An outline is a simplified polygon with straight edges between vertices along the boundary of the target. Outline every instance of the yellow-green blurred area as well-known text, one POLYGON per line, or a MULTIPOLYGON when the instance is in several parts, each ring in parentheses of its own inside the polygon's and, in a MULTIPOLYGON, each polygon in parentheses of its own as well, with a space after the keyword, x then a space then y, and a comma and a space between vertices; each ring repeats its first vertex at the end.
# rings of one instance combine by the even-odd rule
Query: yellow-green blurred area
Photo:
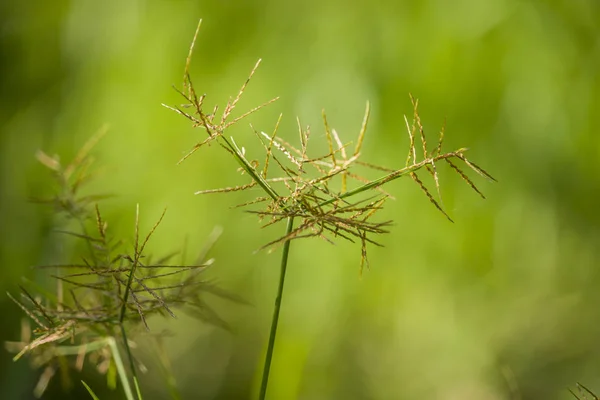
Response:
MULTIPOLYGON (((268 393, 268 399, 476 399, 570 399, 569 388, 579 381, 600 393, 600 209, 600 3, 595 0, 327 1, 145 1, 7 1, 0 3, 0 222, 0 289, 16 294, 24 276, 53 289, 52 278, 30 266, 76 261, 78 241, 53 233, 57 220, 50 208, 28 202, 28 198, 52 195, 51 173, 34 158, 38 149, 70 161, 86 140, 107 123, 110 129, 94 151, 99 174, 85 192, 115 194, 99 205, 112 235, 132 244, 136 204, 140 205, 142 232, 147 232, 167 206, 166 217, 148 244, 148 251, 159 256, 186 247, 190 263, 216 225, 224 230, 211 255, 217 260, 205 276, 250 303, 244 306, 206 295, 206 300, 231 327, 232 333, 179 313, 177 319, 150 319, 150 334, 171 331, 164 343, 183 399, 254 399, 257 395, 279 272, 279 252, 254 251, 284 233, 282 224, 263 230, 256 217, 232 206, 252 200, 260 191, 194 196, 194 191, 248 183, 233 159, 217 145, 203 148, 178 166, 177 161, 207 134, 161 104, 177 105, 185 102, 172 86, 181 87, 186 56, 199 18, 203 18, 190 73, 198 94, 207 93, 206 104, 223 104, 237 92, 259 57, 263 61, 237 107, 237 115, 278 95, 281 99, 228 131, 253 159, 264 160, 249 123, 259 130, 271 133, 280 113, 284 113, 278 135, 297 144, 297 119, 311 127, 315 155, 327 152, 320 110, 325 109, 331 126, 349 143, 358 135, 367 99, 372 111, 361 159, 391 168, 403 168, 409 144, 403 115, 413 116, 408 92, 419 98, 421 117, 432 147, 446 117, 446 150, 469 147, 468 156, 498 179, 497 185, 470 174, 488 200, 482 200, 448 166, 439 166, 443 203, 455 223, 448 222, 408 177, 392 182, 385 188, 395 197, 376 218, 395 220, 390 233, 377 238, 385 247, 369 247, 370 268, 359 274, 361 247, 338 240, 334 246, 318 239, 293 242, 268 393)), ((30 369, 27 357, 17 362, 3 349, 0 365, 0 399, 29 399, 43 369, 30 369)), ((79 382, 83 378, 102 399, 124 398, 121 390, 107 391, 105 378, 88 362, 81 373, 72 368, 73 387, 65 393, 57 372, 44 399, 89 398, 79 382)), ((144 399, 169 399, 165 375, 142 335, 134 352, 148 370, 140 376, 144 399)), ((23 313, 6 295, 0 301, 1 318, 0 341, 19 340, 23 313)), ((424 172, 420 177, 433 189, 431 178, 424 172)))

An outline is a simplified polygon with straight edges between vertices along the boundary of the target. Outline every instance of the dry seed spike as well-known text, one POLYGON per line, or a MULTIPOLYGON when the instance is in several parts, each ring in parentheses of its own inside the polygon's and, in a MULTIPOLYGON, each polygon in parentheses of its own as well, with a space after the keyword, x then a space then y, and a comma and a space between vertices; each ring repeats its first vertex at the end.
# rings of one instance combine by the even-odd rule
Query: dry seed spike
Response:
MULTIPOLYGON (((51 265, 42 265, 34 266, 34 268, 41 269, 65 269, 69 268, 82 269, 88 269, 90 265, 86 264, 53 264, 51 265)), ((120 258, 123 256, 119 256, 116 258, 120 258)))
POLYGON ((209 136, 209 137, 204 140, 204 141, 196 143, 191 150, 180 159, 177 163, 177 165, 181 164, 183 162, 202 147, 203 145, 207 144, 216 138, 216 136, 209 136))
MULTIPOLYGON (((323 172, 322 166, 323 167, 334 168, 334 164, 331 163, 323 160, 332 158, 331 157, 331 153, 327 153, 327 154, 313 158, 307 158, 304 162, 310 164, 314 167, 321 172, 323 172)), ((337 150, 334 152, 338 152, 341 150, 337 150)))
MULTIPOLYGON (((345 212, 348 213, 352 213, 348 216, 344 216, 344 218, 348 221, 357 220, 361 217, 367 212, 368 208, 366 207, 364 208, 359 208, 354 210, 350 209, 345 212)), ((367 222, 364 218, 359 221, 366 222, 367 222)))
MULTIPOLYGON (((333 130, 331 132, 334 139, 337 144, 341 154, 342 160, 345 162, 341 165, 345 165, 348 161, 346 152, 345 147, 341 141, 335 129, 331 129, 333 130)), ((347 178, 345 173, 343 173, 341 177, 341 192, 343 193, 347 191, 347 178)), ((339 167, 337 166, 339 165, 335 164, 335 168, 339 167)))
MULTIPOLYGON (((272 154, 272 158, 280 169, 286 176, 281 178, 279 181, 283 182, 283 183, 291 194, 294 190, 290 183, 292 182, 296 183, 301 179, 296 172, 296 171, 289 168, 282 163, 279 158, 272 154)), ((284 195, 282 198, 287 201, 287 199, 284 195)))
POLYGON ((102 220, 98 204, 95 205, 96 218, 96 222, 98 230, 99 233, 103 241, 106 242, 106 236, 107 222, 106 222, 102 220))
POLYGON ((431 169, 427 168, 430 173, 432 174, 436 188, 441 207, 443 208, 444 206, 442 198, 439 180, 437 169, 434 161, 431 158, 431 169))
POLYGON ((309 161, 307 154, 308 143, 310 136, 311 130, 310 132, 310 127, 308 124, 304 130, 303 131, 300 121, 299 117, 297 117, 297 121, 298 125, 301 144, 301 152, 302 162, 304 163, 308 161, 309 161))
MULTIPOLYGON (((345 204, 349 204, 346 200, 342 199, 335 193, 331 191, 327 185, 328 180, 323 182, 323 187, 313 185, 312 186, 310 181, 308 181, 307 184, 316 190, 325 194, 329 196, 330 198, 335 200, 334 205, 334 210, 337 206, 338 201, 340 201, 345 204)), ((319 200, 317 206, 321 208, 321 203, 324 202, 319 200)), ((311 198, 316 199, 318 200, 315 196, 311 196, 311 198)))
POLYGON ((194 91, 193 86, 191 89, 194 96, 195 101, 194 103, 196 110, 196 114, 200 115, 204 114, 203 109, 204 100, 206 99, 206 94, 202 94, 198 99, 196 96, 195 89, 194 91))
MULTIPOLYGON (((231 106, 232 99, 230 95, 228 98, 228 100, 226 104, 224 109, 224 113, 227 112, 227 111, 231 106)), ((222 118, 221 123, 222 126, 224 122, 222 118)))
POLYGON ((222 125, 222 130, 224 130, 250 115, 271 104, 280 99, 278 98, 280 97, 276 97, 260 105, 255 107, 241 115, 241 116, 234 118, 234 119, 223 126, 222 125))
POLYGON ((374 213, 382 209, 385 202, 391 196, 385 196, 384 194, 384 197, 369 204, 368 206, 370 209, 369 211, 364 218, 363 221, 367 221, 369 219, 368 218, 372 217, 374 213))
POLYGON ((231 105, 230 112, 234 108, 244 92, 248 84, 252 78, 260 64, 262 60, 263 59, 258 59, 250 73, 248 77, 240 89, 239 93, 238 94, 231 105))
POLYGON ((36 300, 33 297, 23 286, 19 285, 19 287, 22 291, 22 295, 26 297, 33 305, 38 312, 47 320, 51 327, 55 327, 55 323, 52 318, 48 315, 44 309, 44 307, 36 300))
MULTIPOLYGON (((430 158, 430 157, 427 151, 427 145, 426 138, 420 117, 417 112, 415 114, 415 120, 417 121, 417 125, 419 130, 422 146, 423 152, 423 159, 426 160, 430 158)), ((437 172, 435 166, 434 160, 432 158, 431 162, 431 166, 428 164, 425 165, 425 169, 429 172, 436 182, 436 187, 440 201, 441 203, 441 194, 439 188, 439 183, 437 177, 437 172)))
POLYGON ((188 103, 186 104, 182 104, 181 107, 185 108, 189 108, 191 104, 192 106, 194 103, 193 97, 190 97, 190 96, 179 89, 174 85, 172 85, 172 88, 185 99, 188 103))
POLYGON ((324 124, 326 136, 329 148, 329 153, 331 156, 332 161, 333 165, 336 165, 335 152, 333 148, 333 142, 331 132, 331 130, 328 123, 325 111, 323 108, 322 112, 322 116, 324 124))
MULTIPOLYGON (((304 230, 308 229, 313 226, 318 222, 316 221, 308 221, 304 220, 301 225, 294 229, 290 233, 272 241, 262 246, 260 250, 276 246, 288 241, 300 238, 299 236, 304 230)), ((306 237, 316 236, 312 234, 306 237)))
POLYGON ((222 131, 212 124, 212 119, 210 115, 208 116, 203 113, 201 115, 200 113, 201 123, 198 125, 193 126, 203 126, 207 132, 208 136, 215 137, 220 136, 222 135, 222 131))
MULTIPOLYGON (((269 159, 270 158, 269 145, 267 145, 264 141, 262 136, 256 129, 252 123, 248 124, 259 141, 261 143, 267 154, 264 165, 263 169, 260 173, 260 175, 264 180, 266 177, 269 159)), ((255 161, 256 164, 255 169, 259 167, 260 165, 259 161, 255 161)))
POLYGON ((283 214, 273 211, 247 211, 247 212, 259 215, 260 221, 262 224, 262 218, 269 216, 271 217, 271 221, 268 222, 262 225, 261 228, 262 229, 277 223, 285 219, 290 215, 286 214, 283 214))
POLYGON ((366 234, 363 232, 361 236, 360 235, 361 241, 361 260, 359 274, 362 278, 362 274, 365 266, 370 270, 370 266, 368 261, 367 252, 366 234))
POLYGON ((86 241, 95 242, 102 242, 102 240, 97 238, 75 232, 56 229, 53 232, 67 235, 75 237, 86 240, 86 241))
POLYGON ((183 111, 177 107, 170 106, 166 104, 162 103, 161 104, 162 106, 175 112, 185 117, 191 121, 195 124, 202 125, 202 121, 197 119, 191 115, 183 111))
POLYGON ((341 238, 350 242, 351 244, 356 242, 347 234, 349 233, 356 237, 356 233, 354 231, 350 230, 339 224, 333 224, 329 223, 327 224, 323 223, 323 229, 328 231, 332 233, 335 238, 341 238))
POLYGON ((446 119, 445 117, 440 132, 438 144, 433 154, 432 153, 432 157, 436 157, 440 155, 442 150, 442 144, 443 142, 446 125, 446 119))
POLYGON ((206 94, 203 94, 199 99, 195 91, 191 78, 188 73, 187 79, 186 77, 189 87, 188 94, 186 94, 173 85, 174 90, 182 96, 188 103, 179 105, 184 108, 189 108, 193 107, 195 109, 195 113, 199 115, 203 114, 202 107, 206 94))
POLYGON ((39 320, 35 314, 19 301, 12 296, 8 291, 7 293, 8 297, 26 314, 39 326, 44 329, 49 329, 49 327, 47 326, 39 320))
POLYGON ((395 171, 395 169, 388 168, 365 162, 358 160, 356 162, 357 164, 368 168, 385 172, 389 173, 395 171))
POLYGON ((151 237, 162 221, 166 212, 166 207, 161 214, 161 215, 157 221, 146 236, 141 246, 137 247, 137 243, 139 239, 139 203, 136 208, 136 260, 135 258, 136 265, 139 261, 146 245, 151 237))
POLYGON ((456 152, 456 157, 460 159, 472 169, 481 176, 485 178, 494 182, 498 181, 494 178, 482 168, 468 160, 464 155, 458 152, 456 152))
POLYGON ((416 163, 416 149, 415 142, 417 126, 418 108, 419 100, 414 98, 411 93, 409 94, 413 108, 413 122, 411 130, 411 134, 413 142, 413 164, 416 163))
POLYGON ((367 127, 370 115, 370 102, 367 101, 366 106, 365 113, 360 131, 355 149, 354 155, 358 155, 359 154, 362 147, 363 142, 367 127))
POLYGON ((254 187, 256 184, 255 180, 250 183, 245 185, 229 187, 214 189, 210 189, 197 191, 193 194, 198 195, 209 194, 220 193, 224 193, 237 191, 241 191, 254 187))
POLYGON ((433 197, 429 191, 424 185, 422 181, 420 180, 415 172, 412 172, 410 175, 413 180, 418 184, 421 189, 426 195, 430 201, 439 211, 443 213, 450 222, 454 222, 433 197))
POLYGON ((332 170, 326 174, 312 179, 308 181, 307 182, 308 185, 314 185, 317 183, 330 180, 330 179, 339 174, 342 174, 342 178, 344 177, 346 173, 345 168, 339 167, 341 168, 336 168, 332 170))
MULTIPOLYGON (((91 284, 87 284, 75 281, 63 276, 51 275, 49 275, 53 278, 59 281, 67 283, 72 285, 76 288, 85 288, 93 290, 102 292, 106 292, 107 290, 102 283, 91 284)), ((97 275, 99 274, 95 274, 93 275, 97 275)))
POLYGON ((282 144, 275 140, 267 134, 264 132, 260 132, 264 137, 273 142, 273 146, 280 151, 295 165, 301 169, 302 167, 302 163, 295 158, 282 144))
POLYGON ((195 91, 191 78, 188 73, 187 80, 189 83, 189 94, 188 92, 189 97, 184 96, 194 107, 198 115, 203 114, 202 108, 204 101, 206 97, 206 94, 201 95, 199 99, 195 91))
POLYGON ((214 120, 214 119, 219 108, 218 104, 215 104, 215 105, 211 114, 207 115, 206 118, 212 125, 214 120))
POLYGON ((313 230, 313 233, 321 239, 332 245, 336 244, 330 239, 326 237, 323 233, 324 229, 322 225, 320 223, 318 229, 313 226, 311 229, 313 230))
POLYGON ((287 176, 289 177, 280 177, 264 179, 268 182, 283 182, 287 181, 294 180, 294 178, 287 176))
POLYGON ((191 82, 190 82, 186 80, 189 75, 189 69, 193 52, 194 47, 197 39, 202 22, 202 19, 200 19, 197 25, 196 30, 194 34, 193 39, 190 46, 186 60, 183 82, 183 86, 184 90, 187 86, 188 90, 191 86, 191 82))
POLYGON ((415 149, 414 136, 411 132, 411 129, 407 118, 404 114, 404 118, 408 134, 409 134, 409 140, 410 140, 408 153, 405 166, 407 167, 410 165, 415 163, 416 157, 415 149), (411 162, 411 157, 413 161, 411 162))
POLYGON ((348 159, 340 166, 337 167, 339 168, 346 169, 354 163, 360 156, 360 154, 356 154, 358 155, 354 155, 348 159))
POLYGON ((298 133, 299 131, 301 150, 300 161, 300 165, 298 169, 298 173, 300 174, 304 173, 303 165, 306 159, 307 146, 309 131, 310 127, 307 127, 307 130, 303 130, 299 117, 296 118, 298 129, 298 133))
MULTIPOLYGON (((348 176, 353 179, 364 184, 367 184, 371 182, 367 179, 359 175, 349 172, 347 172, 348 176)), ((373 188, 376 190, 385 196, 386 196, 392 199, 396 198, 382 188, 380 187, 375 187, 377 188, 373 188)))
POLYGON ((258 197, 251 201, 250 201, 240 204, 230 207, 233 208, 240 208, 255 204, 265 202, 271 200, 273 200, 269 197, 258 197))
MULTIPOLYGON (((329 213, 333 215, 340 213, 350 212, 355 211, 361 209, 365 210, 369 209, 381 199, 378 195, 373 195, 359 201, 352 203, 345 202, 345 205, 340 207, 338 203, 331 209, 329 213), (372 202, 367 204, 368 205, 361 206, 361 204, 369 202, 370 201, 372 202)), ((323 207, 319 201, 318 207, 323 207)), ((340 199, 344 202, 346 200, 340 199)))
POLYGON ((424 132, 424 128, 421 121, 420 117, 418 113, 417 107, 418 103, 418 99, 416 100, 417 104, 417 105, 415 105, 414 113, 414 117, 417 124, 417 128, 418 128, 422 145, 424 159, 427 159, 428 157, 426 137, 424 132))
POLYGON ((44 344, 49 343, 56 342, 68 337, 72 334, 69 332, 75 323, 76 322, 72 320, 68 320, 62 325, 49 332, 48 332, 37 338, 23 348, 21 352, 16 355, 13 359, 15 361, 22 357, 25 353, 38 347, 44 344))
POLYGON ((143 283, 141 279, 134 277, 135 281, 144 289, 140 289, 132 290, 132 293, 140 292, 144 292, 148 293, 168 312, 171 317, 176 318, 175 314, 172 311, 161 297, 156 294, 155 290, 159 290, 162 288, 155 288, 157 289, 150 288, 143 283))
POLYGON ((262 173, 263 177, 266 178, 268 170, 269 164, 269 159, 272 153, 272 150, 273 142, 277 134, 278 129, 282 118, 282 114, 280 114, 277 121, 273 132, 272 137, 267 148, 266 149, 266 155, 263 172, 262 173))
POLYGON ((477 193, 484 199, 486 198, 483 194, 476 186, 466 174, 457 166, 448 159, 444 160, 449 164, 451 168, 455 170, 468 185, 477 193))
MULTIPOLYGON (((202 111, 198 112, 198 106, 195 112, 200 118, 200 120, 182 110, 176 106, 170 106, 164 103, 161 103, 162 106, 175 112, 185 117, 194 123, 193 127, 200 126, 202 125, 202 120, 205 116, 202 111)), ((178 89, 173 85, 173 89, 178 93, 186 100, 190 103, 188 104, 182 104, 181 107, 188 108, 190 104, 194 105, 196 101, 191 99, 184 93, 178 89)))
MULTIPOLYGON (((333 172, 332 172, 311 180, 306 180, 302 181, 302 186, 297 186, 296 190, 300 192, 304 196, 311 197, 315 197, 305 192, 305 188, 309 187, 313 190, 321 192, 329 195, 329 191, 327 186, 327 182, 333 177, 341 172, 343 170, 338 170, 333 172), (322 183, 324 187, 322 188, 316 185, 319 183, 322 183)), ((332 197, 336 197, 333 194, 332 197)))
POLYGON ((132 291, 130 291, 131 298, 133 299, 133 302, 136 307, 137 311, 144 326, 147 331, 151 330, 150 329, 147 323, 143 308, 140 303, 136 294, 132 291))
POLYGON ((300 119, 297 115, 296 119, 299 135, 300 139, 301 149, 302 154, 306 153, 305 152, 306 147, 306 143, 305 139, 304 134, 301 123, 300 119))
POLYGON ((221 125, 224 125, 227 119, 233 110, 236 106, 244 92, 248 84, 256 71, 262 60, 259 58, 255 65, 251 71, 248 77, 240 89, 240 90, 235 98, 232 102, 228 102, 223 112, 221 120, 221 125))
MULTIPOLYGON (((324 155, 314 158, 304 160, 304 164, 310 164, 314 168, 321 174, 327 173, 325 168, 331 170, 335 169, 340 166, 323 160, 324 160, 333 156, 329 153, 324 155)), ((341 153, 342 149, 334 150, 334 153, 341 153)), ((350 146, 347 143, 344 148, 350 146)), ((357 160, 355 156, 353 156, 353 160, 357 160)), ((282 141, 284 145, 287 142, 282 141)))
POLYGON ((290 181, 295 182, 300 179, 298 176, 295 171, 287 167, 274 155, 272 157, 273 161, 274 160, 281 170, 283 172, 287 175, 287 179, 286 177, 282 177, 281 181, 283 182, 290 191, 292 191, 291 187, 289 183, 290 181))
POLYGON ((337 145, 343 159, 345 161, 347 160, 346 147, 342 142, 336 130, 332 128, 331 133, 337 145))
POLYGON ((280 137, 276 139, 278 140, 277 141, 287 149, 289 149, 289 150, 297 155, 297 157, 301 157, 302 154, 301 150, 298 149, 294 146, 280 137))
POLYGON ((304 149, 302 150, 303 154, 303 162, 310 162, 310 161, 307 156, 307 152, 308 144, 310 138, 311 132, 310 125, 308 125, 307 124, 306 129, 304 132, 304 149))

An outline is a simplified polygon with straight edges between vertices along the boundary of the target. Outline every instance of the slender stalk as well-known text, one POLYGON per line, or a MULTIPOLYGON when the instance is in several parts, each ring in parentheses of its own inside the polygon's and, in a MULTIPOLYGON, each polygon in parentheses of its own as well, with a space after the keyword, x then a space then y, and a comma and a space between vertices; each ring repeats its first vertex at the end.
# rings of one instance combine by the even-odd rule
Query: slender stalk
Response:
MULTIPOLYGON (((137 379, 137 375, 132 353, 128 341, 123 323, 120 323, 120 327, 122 336, 128 359, 130 366, 131 372, 134 382, 136 388, 137 396, 138 400, 142 399, 137 379)), ((127 384, 127 388, 129 391, 132 399, 131 389, 129 386, 129 382, 125 373, 121 378, 124 383, 124 389, 125 387, 125 383, 127 384)))
MULTIPOLYGON (((134 400, 134 398, 128 378, 122 361, 118 347, 114 338, 110 337, 106 339, 108 344, 111 349, 113 357, 117 370, 119 376, 127 399, 130 400, 134 400)), ((129 350, 127 346, 128 352, 129 350)))
POLYGON ((85 381, 81 380, 81 382, 88 392, 92 398, 94 400, 99 400, 98 396, 97 396, 89 386, 89 385, 86 384, 85 381))
MULTIPOLYGON (((262 379, 259 400, 264 400, 266 395, 270 369, 274 347, 280 311, 286 274, 290 243, 291 240, 288 239, 283 246, 280 270, 280 277, 277 295, 275 302, 266 356, 265 359, 262 379)), ((286 236, 292 232, 293 226, 293 217, 288 217, 286 231, 286 236)))
POLYGON ((369 182, 354 189, 343 193, 336 197, 333 197, 320 203, 319 206, 324 206, 332 203, 337 200, 347 198, 365 191, 379 187, 386 183, 416 171, 433 162, 439 161, 439 160, 452 158, 462 154, 463 148, 457 151, 436 156, 432 158, 428 158, 422 161, 398 170, 396 170, 384 176, 369 182))

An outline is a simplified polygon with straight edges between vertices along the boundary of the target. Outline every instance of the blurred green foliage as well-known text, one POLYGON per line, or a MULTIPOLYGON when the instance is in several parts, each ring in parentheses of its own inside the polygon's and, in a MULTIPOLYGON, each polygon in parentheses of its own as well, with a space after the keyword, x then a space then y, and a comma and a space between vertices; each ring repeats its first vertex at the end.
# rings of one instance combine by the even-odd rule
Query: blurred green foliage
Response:
MULTIPOLYGON (((258 58, 264 60, 239 107, 249 108, 278 95, 282 100, 250 118, 257 128, 270 132, 280 112, 285 113, 280 132, 291 141, 297 137, 295 115, 322 137, 320 110, 326 108, 331 125, 350 141, 358 132, 366 99, 371 101, 373 114, 362 158, 391 167, 402 166, 408 141, 402 115, 412 113, 408 91, 420 98, 421 119, 433 136, 447 117, 447 148, 470 147, 469 157, 490 171, 501 183, 480 186, 489 199, 483 202, 448 170, 441 184, 446 206, 456 223, 451 225, 407 178, 387 187, 396 198, 381 216, 396 221, 391 234, 380 239, 387 247, 370 251, 372 269, 359 278, 360 247, 311 241, 294 243, 269 389, 271 399, 567 399, 576 380, 600 390, 600 315, 598 311, 600 275, 600 138, 600 4, 596 0, 380 1, 185 1, 19 2, 14 0, 0 3, 0 221, 0 288, 14 293, 23 276, 51 285, 51 281, 29 266, 57 262, 71 256, 75 244, 50 232, 55 221, 49 210, 27 202, 27 198, 50 193, 47 171, 33 158, 37 148, 67 159, 106 122, 111 129, 96 151, 103 172, 89 191, 116 194, 102 209, 115 234, 132 240, 135 205, 139 201, 146 231, 167 205, 167 215, 150 246, 158 255, 188 242, 190 258, 216 224, 226 229, 214 254, 218 261, 210 276, 253 304, 247 307, 215 301, 214 306, 236 331, 233 335, 182 315, 175 321, 150 320, 156 332, 167 328, 177 335, 166 343, 184 399, 253 399, 259 382, 278 270, 278 255, 253 251, 281 233, 260 229, 254 217, 228 207, 248 200, 243 193, 231 196, 193 196, 195 190, 246 183, 226 155, 205 148, 178 167, 175 162, 202 136, 183 119, 159 105, 181 102, 171 83, 180 87, 185 58, 198 18, 204 19, 192 66, 193 84, 217 104, 235 94, 258 58)), ((0 398, 29 399, 40 371, 31 371, 24 360, 14 364, 7 352, 0 357, 0 398)), ((167 388, 151 356, 140 351, 139 357, 150 369, 141 381, 148 399, 167 398, 167 388)), ((22 312, 6 297, 0 300, 2 316, 1 341, 18 339, 22 312)), ((103 381, 90 367, 84 370, 85 380, 101 398, 117 398, 121 393, 102 392, 103 381)), ((46 398, 86 398, 85 388, 78 386, 65 395, 56 379, 46 398)), ((241 124, 234 129, 239 142, 254 140, 250 129, 241 124)))

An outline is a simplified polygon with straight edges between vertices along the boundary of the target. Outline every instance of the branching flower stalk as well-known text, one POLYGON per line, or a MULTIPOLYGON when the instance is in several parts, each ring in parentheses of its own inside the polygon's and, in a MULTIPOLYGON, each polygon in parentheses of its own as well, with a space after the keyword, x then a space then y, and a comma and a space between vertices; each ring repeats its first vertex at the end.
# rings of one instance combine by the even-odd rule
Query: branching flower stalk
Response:
POLYGON ((37 153, 39 161, 53 172, 60 190, 52 199, 36 201, 52 205, 57 216, 65 216, 68 228, 56 230, 85 243, 85 249, 76 261, 55 265, 43 265, 36 268, 55 272, 51 275, 58 282, 55 294, 32 282, 28 285, 43 296, 34 295, 30 288, 21 287, 20 299, 7 294, 30 318, 38 327, 32 331, 28 323, 23 326, 20 341, 6 343, 7 350, 16 353, 15 361, 27 353, 35 367, 46 367, 33 393, 38 397, 42 396, 51 378, 60 370, 64 383, 68 384, 68 356, 76 356, 75 367, 81 371, 86 358, 95 365, 99 372, 106 374, 108 386, 114 390, 118 376, 128 400, 142 399, 135 359, 131 348, 135 343, 130 336, 142 330, 149 330, 147 319, 153 315, 175 316, 174 309, 178 308, 217 326, 227 328, 227 324, 208 307, 202 296, 207 293, 238 301, 237 297, 229 294, 204 279, 202 273, 214 262, 206 256, 220 233, 215 230, 195 264, 169 263, 177 251, 154 262, 146 253, 147 244, 164 217, 164 212, 146 236, 142 238, 139 227, 140 219, 139 204, 136 210, 135 237, 132 251, 125 248, 123 241, 113 238, 96 202, 107 196, 81 195, 79 190, 93 175, 88 172, 93 161, 90 151, 104 133, 104 130, 90 140, 67 166, 63 166, 57 157, 51 157, 42 152, 37 153), (129 373, 123 362, 119 347, 125 348, 129 373), (127 374, 131 374, 134 386, 133 391, 127 374))
POLYGON ((249 182, 243 185, 199 191, 195 194, 224 193, 260 188, 264 194, 240 206, 245 207, 263 204, 262 208, 247 211, 257 215, 264 227, 286 221, 285 234, 266 244, 262 248, 283 246, 280 277, 265 360, 259 399, 265 399, 270 368, 275 341, 291 241, 304 238, 318 237, 330 243, 339 238, 361 244, 360 272, 368 265, 367 244, 379 245, 373 236, 386 233, 391 221, 373 221, 374 216, 391 196, 382 189, 384 185, 402 176, 410 176, 431 202, 448 220, 453 221, 443 208, 437 164, 444 162, 466 182, 475 192, 484 197, 471 179, 462 170, 461 163, 488 180, 495 180, 486 171, 467 159, 464 148, 449 152, 442 152, 444 127, 441 131, 435 149, 429 150, 418 110, 418 100, 410 96, 413 107, 413 121, 411 125, 405 117, 410 142, 405 165, 399 169, 382 168, 359 160, 370 116, 370 106, 367 102, 362 125, 353 148, 342 141, 336 130, 331 128, 324 111, 322 115, 328 149, 314 156, 309 155, 310 127, 303 127, 298 119, 299 146, 295 146, 278 137, 281 115, 271 134, 251 128, 264 150, 265 155, 263 163, 248 158, 244 147, 240 147, 234 138, 225 134, 228 129, 250 115, 277 100, 272 99, 236 117, 231 115, 260 64, 259 59, 235 97, 227 102, 219 118, 217 105, 207 112, 205 103, 206 94, 198 95, 189 74, 191 58, 201 23, 199 22, 186 61, 182 90, 177 90, 187 102, 180 106, 163 105, 190 120, 193 126, 202 128, 209 136, 198 142, 179 162, 185 160, 205 145, 215 142, 233 157, 243 173, 250 177, 249 182), (387 172, 384 176, 374 180, 368 180, 354 170, 359 167, 387 172), (424 169, 431 176, 438 196, 432 195, 419 176, 424 169), (348 181, 355 181, 359 184, 350 189, 348 181), (422 152, 422 160, 417 155, 417 151, 422 152))

